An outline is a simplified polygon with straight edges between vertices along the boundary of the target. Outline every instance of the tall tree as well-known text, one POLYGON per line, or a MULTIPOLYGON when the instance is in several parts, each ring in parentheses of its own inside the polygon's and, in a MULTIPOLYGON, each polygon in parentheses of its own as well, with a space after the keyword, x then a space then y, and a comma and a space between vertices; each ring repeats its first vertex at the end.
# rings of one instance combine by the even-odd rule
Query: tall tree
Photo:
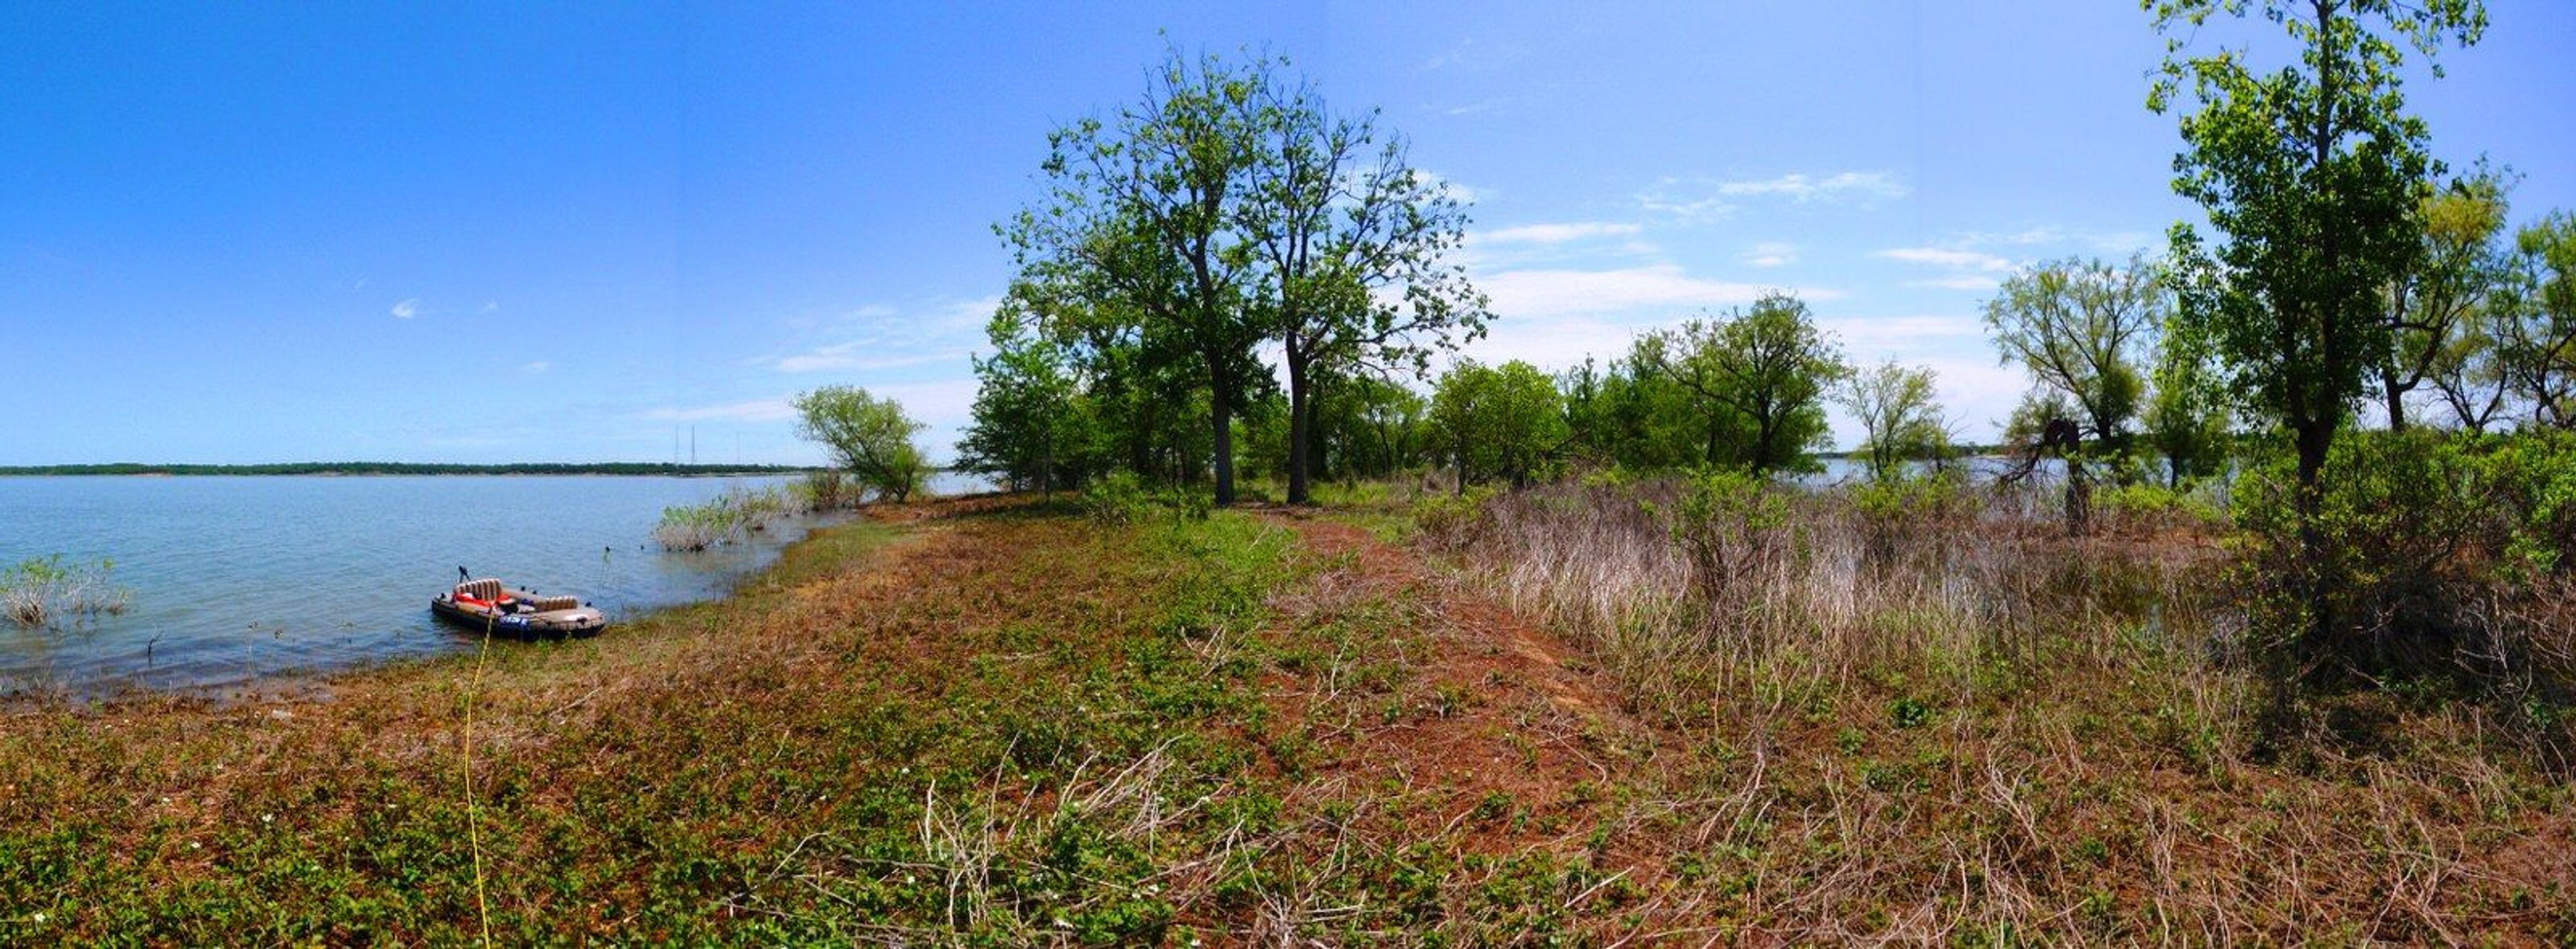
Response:
POLYGON ((1460 492, 1469 484, 1493 478, 1506 478, 1516 487, 1526 485, 1567 438, 1562 399, 1551 378, 1525 362, 1515 360, 1494 368, 1469 361, 1458 363, 1438 381, 1431 402, 1431 423, 1448 447, 1456 467, 1460 492))
POLYGON ((2387 288, 2385 302, 2391 347, 2375 370, 2390 429, 2401 430, 2407 426, 2407 395, 2423 385, 2462 338, 2473 332, 2478 314, 2501 279, 2506 263, 2495 241, 2503 229, 2506 213, 2503 181, 2497 173, 2482 169, 2421 200, 2421 247, 2412 266, 2405 268, 2387 288))
POLYGON ((972 360, 980 386, 971 410, 973 421, 959 442, 957 468, 1001 477, 1014 489, 1034 488, 1049 493, 1069 471, 1077 478, 1089 465, 1094 444, 1088 404, 1073 373, 1067 349, 1048 337, 1023 313, 1007 306, 989 322, 988 337, 996 349, 993 355, 972 360))
POLYGON ((1231 421, 1260 365, 1251 350, 1268 332, 1267 314, 1251 300, 1256 261, 1254 241, 1241 228, 1238 200, 1249 185, 1259 143, 1247 118, 1268 59, 1237 66, 1212 55, 1190 59, 1173 50, 1154 74, 1144 97, 1106 122, 1088 118, 1053 132, 1043 169, 1049 192, 1001 229, 1028 281, 1084 287, 1115 302, 1094 312, 1137 322, 1147 337, 1191 355, 1204 379, 1217 504, 1232 504, 1235 498, 1231 421))
POLYGON ((2217 387, 2205 348, 2187 332, 2166 332, 2158 341, 2152 392, 2142 418, 2145 440, 2163 462, 2165 485, 2176 490, 2187 480, 2216 472, 2223 460, 2230 433, 2229 416, 2224 395, 2217 387))
POLYGON ((2202 207, 2218 240, 2209 244, 2187 223, 2172 229, 2182 325, 2209 343, 2234 393, 2290 431, 2296 452, 2295 515, 2299 571, 2287 581, 2305 622, 2292 657, 2304 666, 2321 656, 2336 631, 2329 576, 2321 572, 2320 477, 2337 431, 2365 391, 2367 373, 2391 344, 2379 296, 2421 253, 2419 201, 2433 171, 2423 122, 2403 111, 2400 42, 2429 58, 2447 41, 2470 46, 2483 32, 2486 14, 2478 0, 2142 0, 2168 42, 2168 55, 2147 104, 2161 114, 2187 92, 2197 107, 2179 120, 2184 149, 2175 160, 2175 189, 2202 207), (2257 73, 2244 49, 2188 55, 2187 44, 2214 15, 2239 16, 2251 11, 2282 28, 2299 52, 2297 62, 2257 73))
POLYGON ((2146 394, 2143 354, 2166 313, 2165 296, 2155 266, 2142 254, 2117 267, 2102 261, 2070 258, 2037 265, 2011 276, 1985 308, 1984 321, 2004 363, 2022 363, 2035 384, 2058 394, 2079 408, 2087 436, 2116 451, 2124 447, 2146 394))
POLYGON ((2508 295, 2498 302, 2502 317, 2495 322, 2499 347, 2498 358, 2516 396, 2529 405, 2532 422, 2563 428, 2576 427, 2576 215, 2561 210, 2517 231, 2508 295))
POLYGON ((1873 479, 1884 479, 1905 461, 1937 451, 1947 437, 1934 390, 1935 373, 1929 368, 1908 368, 1891 359, 1855 373, 1841 390, 1837 398, 1863 427, 1864 439, 1861 450, 1873 479))
POLYGON ((1797 466, 1831 435, 1822 406, 1831 386, 1849 373, 1836 342, 1818 329, 1806 304, 1790 294, 1771 291, 1748 308, 1715 320, 1696 320, 1652 337, 1656 342, 1642 348, 1640 359, 1686 393, 1704 428, 1706 464, 1732 460, 1763 474, 1797 466), (1729 456, 1722 456, 1730 426, 1740 430, 1742 442, 1729 456))
POLYGON ((929 471, 927 460, 912 438, 926 426, 907 417, 896 400, 874 398, 861 387, 827 386, 798 395, 792 403, 799 416, 798 434, 826 446, 838 466, 851 472, 880 497, 902 503, 921 486, 929 471))
POLYGON ((1244 122, 1258 136, 1240 221, 1260 262, 1260 287, 1283 358, 1288 382, 1288 503, 1309 503, 1317 404, 1314 392, 1326 374, 1351 374, 1363 368, 1404 366, 1419 374, 1432 352, 1482 335, 1486 302, 1446 254, 1460 245, 1467 219, 1463 208, 1437 180, 1410 168, 1404 138, 1380 129, 1375 111, 1356 118, 1333 116, 1317 92, 1301 81, 1292 84, 1281 69, 1262 63, 1244 122))

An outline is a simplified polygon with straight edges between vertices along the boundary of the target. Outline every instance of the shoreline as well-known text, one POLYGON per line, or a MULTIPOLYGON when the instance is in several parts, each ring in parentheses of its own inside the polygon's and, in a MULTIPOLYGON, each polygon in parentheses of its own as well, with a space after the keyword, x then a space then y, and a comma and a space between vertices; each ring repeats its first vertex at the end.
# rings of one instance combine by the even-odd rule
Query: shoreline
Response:
MULTIPOLYGON (((339 701, 339 692, 372 679, 410 675, 434 675, 452 663, 471 663, 476 653, 474 636, 442 627, 437 635, 454 639, 460 648, 435 653, 383 656, 322 669, 290 669, 263 673, 235 682, 206 685, 159 687, 124 682, 91 692, 58 685, 37 685, 0 693, 0 716, 16 717, 47 714, 100 715, 150 708, 195 708, 218 713, 266 703, 327 704, 339 701)), ((884 533, 879 542, 892 540, 907 523, 989 508, 1018 496, 1011 492, 993 491, 921 500, 899 506, 865 505, 809 527, 804 536, 781 547, 771 562, 735 577, 721 595, 653 608, 615 621, 603 636, 559 642, 521 643, 496 639, 493 655, 547 656, 571 648, 612 649, 620 632, 649 629, 690 611, 737 606, 766 586, 774 586, 800 557, 810 556, 814 547, 855 526, 884 533)))
POLYGON ((707 477, 712 476, 791 476, 830 470, 824 467, 772 465, 679 465, 664 463, 517 463, 482 465, 385 462, 301 462, 295 463, 226 465, 117 463, 20 466, 0 466, 0 477, 273 477, 318 476, 361 477, 398 476, 562 476, 566 475, 707 477))

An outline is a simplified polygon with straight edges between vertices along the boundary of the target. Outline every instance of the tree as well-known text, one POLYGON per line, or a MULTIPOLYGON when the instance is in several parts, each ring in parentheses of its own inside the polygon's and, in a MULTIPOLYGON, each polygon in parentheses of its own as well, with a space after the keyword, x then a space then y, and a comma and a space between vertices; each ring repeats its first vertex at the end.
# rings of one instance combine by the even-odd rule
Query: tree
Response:
POLYGON ((1259 374, 1253 346, 1268 335, 1268 314, 1250 299, 1257 257, 1237 205, 1257 159, 1255 130, 1247 119, 1268 60, 1237 68, 1212 55, 1191 60, 1170 52, 1139 103, 1122 110, 1110 121, 1083 120, 1053 132, 1045 164, 1048 196, 1001 228, 1027 282, 1076 288, 1099 304, 1086 312, 1133 327, 1147 349, 1181 351, 1195 361, 1203 379, 1217 504, 1235 501, 1231 418, 1259 374))
POLYGON ((2081 412, 2080 420, 2090 438, 2116 452, 2124 447, 2146 394, 2141 352, 2165 314, 2165 296, 2153 265, 2141 253, 2119 268, 2099 260, 2064 259, 2041 264, 2011 276, 1985 308, 1984 321, 2004 363, 2021 362, 2037 385, 2061 395, 2081 412))
POLYGON ((2186 333, 2168 332, 2159 341, 2153 389, 2142 419, 2145 439, 2161 460, 2168 489, 2178 489, 2186 480, 2218 472, 2231 437, 2225 395, 2217 389, 2205 351, 2186 333))
POLYGON ((799 416, 798 435, 825 445, 839 467, 849 471, 880 496, 901 504, 922 485, 929 467, 912 437, 927 426, 906 417, 899 403, 891 399, 878 400, 859 387, 828 386, 798 395, 792 403, 799 416))
POLYGON ((1068 472, 1077 481, 1089 469, 1094 446, 1089 404, 1073 375, 1067 349, 1040 333, 1023 314, 1005 308, 988 325, 988 336, 996 350, 992 356, 974 358, 973 368, 980 381, 970 424, 959 445, 958 469, 1003 477, 1010 487, 1051 492, 1068 472))
POLYGON ((1492 368, 1471 361, 1461 361, 1438 381, 1431 402, 1431 423, 1447 444, 1457 471, 1460 492, 1470 483, 1496 478, 1508 479, 1515 487, 1525 486, 1567 438, 1562 399, 1551 379, 1530 364, 1517 360, 1492 368))
POLYGON ((2403 112, 2398 38, 2429 59, 2446 40, 2468 47, 2482 34, 2486 18, 2479 0, 2143 0, 2168 42, 2168 55, 2147 104, 2161 114, 2188 88, 2198 107, 2179 121, 2185 148, 2175 159, 2175 190, 2202 206, 2217 241, 2206 244, 2188 223, 2172 229, 2172 258, 2178 271, 2179 324, 2210 347, 2229 387, 2252 409, 2289 429, 2296 455, 2293 513, 2296 569, 2285 580, 2303 626, 2285 657, 2304 672, 2317 669, 2337 630, 2319 523, 2322 472, 2337 431, 2365 392, 2365 375, 2389 350, 2389 326, 2381 313, 2380 296, 2421 254, 2421 185, 2434 174, 2422 121, 2403 112), (2258 74, 2242 49, 2186 56, 2188 40, 2215 14, 2242 15, 2250 10, 2282 28, 2299 50, 2298 62, 2258 74))
POLYGON ((1333 117, 1319 96, 1303 83, 1290 87, 1275 68, 1256 66, 1258 90, 1243 121, 1258 138, 1239 224, 1261 264, 1260 287, 1282 355, 1288 382, 1288 504, 1308 504, 1317 408, 1315 390, 1325 373, 1351 373, 1365 366, 1404 365, 1420 373, 1431 352, 1482 335, 1486 302, 1445 254, 1462 243, 1467 216, 1445 186, 1409 167, 1404 139, 1377 129, 1375 112, 1356 118, 1333 117))
POLYGON ((2375 370, 2390 429, 2403 430, 2407 424, 2406 396, 2432 378, 2445 360, 2465 357, 2454 351, 2462 338, 2476 336, 2476 318, 2498 283, 2507 264, 2494 245, 2507 216, 2503 182, 2497 174, 2483 170, 2421 200, 2421 247, 2412 266, 2402 270, 2384 294, 2391 346, 2375 370))
POLYGON ((1641 360, 1684 392, 1704 428, 1706 464, 1733 461, 1762 474, 1798 466, 1831 436, 1822 404, 1831 386, 1849 373, 1836 343, 1817 329, 1807 305, 1788 293, 1772 292, 1759 297, 1749 310, 1739 310, 1717 320, 1691 320, 1678 329, 1654 335, 1656 342, 1641 349, 1641 360), (1741 432, 1741 444, 1724 455, 1729 427, 1741 432))
POLYGON ((1860 449, 1868 464, 1872 479, 1884 479, 1904 461, 1938 451, 1947 438, 1934 390, 1935 373, 1927 368, 1906 368, 1891 359, 1853 375, 1837 398, 1863 427, 1864 439, 1860 449))
POLYGON ((2528 403, 2533 422, 2563 428, 2576 427, 2576 214, 2560 211, 2520 230, 2516 236, 2509 294, 2499 301, 2500 317, 2494 324, 2498 338, 2500 368, 2516 396, 2528 403))

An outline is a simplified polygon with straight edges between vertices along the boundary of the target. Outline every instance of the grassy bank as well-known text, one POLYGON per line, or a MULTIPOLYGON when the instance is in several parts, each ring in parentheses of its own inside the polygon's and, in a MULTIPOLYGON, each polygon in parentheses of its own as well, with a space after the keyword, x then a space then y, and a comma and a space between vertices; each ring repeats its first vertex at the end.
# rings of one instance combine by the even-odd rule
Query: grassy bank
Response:
POLYGON ((2231 713, 2244 687, 2206 659, 2205 614, 2142 606, 2200 569, 2191 537, 2139 531, 2080 541, 2003 524, 1935 553, 1877 540, 1859 511, 1793 510, 1809 542, 1752 549, 1724 590, 1662 585, 1703 568, 1613 497, 1563 488, 1461 506, 1355 496, 1346 511, 1193 513, 1142 507, 1116 526, 1062 505, 977 501, 821 531, 731 598, 646 618, 594 641, 439 660, 334 678, 326 700, 219 707, 181 700, 15 711, 0 727, 0 942, 287 943, 494 942, 996 944, 1818 942, 1882 937, 1950 943, 2565 940, 2576 932, 2568 790, 2488 744, 2467 715, 2391 707, 2378 744, 2289 767, 2246 764, 2231 713))
POLYGON ((1357 736, 1463 702, 1406 691, 1419 634, 1403 628, 1400 603, 1337 603, 1292 636, 1269 627, 1274 594, 1321 569, 1286 530, 1240 515, 1107 529, 1076 518, 1026 511, 827 530, 732 599, 653 616, 587 644, 495 650, 479 678, 472 660, 441 660, 334 679, 328 701, 219 708, 177 699, 13 714, 0 750, 0 941, 100 940, 199 943, 413 940, 528 942, 604 937, 625 941, 1175 940, 1293 929, 1390 934, 1429 924, 1487 925, 1463 907, 1544 894, 1553 907, 1564 869, 1549 860, 1455 876, 1474 856, 1442 842, 1517 813, 1499 798, 1463 828, 1437 785, 1337 769, 1357 736), (1285 723, 1274 693, 1318 674, 1336 683, 1285 723), (467 697, 473 697, 471 806, 464 771, 467 697))

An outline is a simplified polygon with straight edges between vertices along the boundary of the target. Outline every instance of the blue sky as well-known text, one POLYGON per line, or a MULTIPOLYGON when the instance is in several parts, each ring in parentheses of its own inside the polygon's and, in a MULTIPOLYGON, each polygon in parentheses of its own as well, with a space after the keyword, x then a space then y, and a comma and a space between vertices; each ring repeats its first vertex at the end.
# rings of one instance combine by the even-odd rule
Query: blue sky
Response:
MULTIPOLYGON (((693 427, 701 460, 809 462, 821 455, 793 437, 784 397, 823 384, 858 384, 906 402, 944 458, 973 396, 968 357, 1011 268, 990 227, 1032 198, 1047 130, 1134 98, 1168 41, 1188 50, 1263 47, 1292 58, 1340 109, 1376 108, 1412 141, 1414 162, 1474 198, 1471 270, 1500 318, 1468 355, 1560 366, 1623 350, 1631 336, 1780 287, 1799 290, 1854 356, 1934 366, 1951 414, 1982 439, 2024 388, 2017 371, 1997 367, 1975 317, 1997 278, 2037 258, 2127 254, 2193 211, 2168 190, 2174 121, 2142 108, 2161 45, 2132 3, 1295 4, 527 7, 9 5, 0 9, 0 395, 0 462, 353 460, 665 460, 693 427)), ((2493 0, 2487 42, 2446 56, 2448 79, 2415 78, 2408 94, 2454 165, 2485 153, 2523 173, 2514 221, 2576 205, 2575 57, 2576 7, 2542 0, 2493 0)), ((2229 27, 2203 43, 2260 35, 2229 27)))

